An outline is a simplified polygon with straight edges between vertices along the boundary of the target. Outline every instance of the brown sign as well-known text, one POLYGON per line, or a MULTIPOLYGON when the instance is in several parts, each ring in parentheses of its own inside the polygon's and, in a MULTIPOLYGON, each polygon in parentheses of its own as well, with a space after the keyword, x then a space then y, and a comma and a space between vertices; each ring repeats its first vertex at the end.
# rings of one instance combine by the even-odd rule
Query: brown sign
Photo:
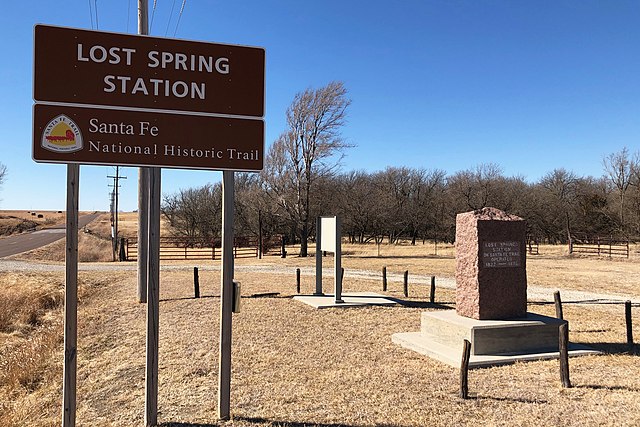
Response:
POLYGON ((36 104, 34 110, 33 157, 35 161, 67 163, 169 167, 199 169, 258 171, 263 168, 264 122, 260 119, 244 119, 178 114, 163 112, 149 112, 36 104))
POLYGON ((520 244, 516 241, 504 241, 500 242, 483 242, 483 253, 482 257, 484 267, 492 268, 513 267, 520 267, 521 261, 520 244))
POLYGON ((264 95, 265 51, 261 48, 227 45, 56 27, 44 25, 35 25, 34 97, 35 101, 194 112, 223 115, 264 117, 264 95))

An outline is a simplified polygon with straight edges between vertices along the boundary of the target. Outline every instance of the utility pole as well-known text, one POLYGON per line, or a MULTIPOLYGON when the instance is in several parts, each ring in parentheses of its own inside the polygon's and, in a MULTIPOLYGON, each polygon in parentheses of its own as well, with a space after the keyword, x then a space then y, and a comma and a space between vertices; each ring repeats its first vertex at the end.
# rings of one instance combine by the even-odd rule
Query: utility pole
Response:
POLYGON ((113 261, 115 261, 118 248, 118 221, 119 199, 119 179, 127 179, 127 176, 119 176, 119 166, 116 166, 116 171, 115 176, 107 176, 107 178, 112 178, 114 181, 113 186, 111 206, 112 212, 112 219, 111 217, 112 225, 112 241, 113 257, 113 261))

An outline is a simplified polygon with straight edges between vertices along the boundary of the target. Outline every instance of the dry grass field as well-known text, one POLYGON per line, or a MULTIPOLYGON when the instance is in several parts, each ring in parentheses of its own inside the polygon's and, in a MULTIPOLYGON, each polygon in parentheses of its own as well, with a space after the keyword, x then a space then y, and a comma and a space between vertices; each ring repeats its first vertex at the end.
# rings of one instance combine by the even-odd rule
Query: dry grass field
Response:
POLYGON ((59 211, 32 211, 10 210, 0 210, 0 236, 10 235, 60 223, 64 221, 65 217, 64 213, 59 211))
MULTIPOLYGON (((621 304, 566 303, 563 312, 570 323, 571 341, 589 344, 606 354, 570 359, 572 388, 561 389, 558 361, 540 361, 470 371, 469 387, 472 398, 464 401, 458 397, 458 370, 392 344, 391 334, 419 330, 421 311, 454 308, 454 290, 438 288, 435 305, 426 304, 427 287, 412 285, 409 303, 391 307, 315 310, 291 299, 295 292, 295 267, 313 267, 314 259, 295 257, 296 247, 290 247, 287 259, 274 255, 258 259, 238 259, 236 277, 242 284, 242 311, 233 317, 232 421, 216 423, 219 282, 218 261, 168 262, 161 274, 159 399, 159 422, 165 426, 344 426, 507 425, 528 426, 551 425, 640 425, 640 356, 626 353, 624 310, 621 304), (192 266, 200 266, 201 299, 193 299, 192 266), (279 267, 282 273, 251 272, 248 266, 279 267), (251 297, 264 292, 279 292, 276 297, 251 297)), ((145 306, 136 302, 136 272, 107 270, 114 264, 106 263, 102 271, 81 271, 78 354, 78 425, 105 426, 142 426, 144 407, 145 306)), ((0 308, 0 426, 59 426, 62 370, 62 311, 63 273, 8 272, 0 272, 0 300, 9 302, 0 308)), ((636 255, 629 261, 566 256, 566 248, 540 247, 541 254, 527 258, 529 285, 549 289, 575 290, 620 295, 620 299, 639 299, 640 271, 636 255)), ((390 274, 409 270, 411 275, 453 276, 455 265, 453 247, 428 245, 394 245, 370 246, 344 245, 345 291, 381 291, 381 279, 359 280, 349 275, 350 270, 380 271, 386 265, 390 274)), ((531 300, 528 310, 553 316, 554 305, 531 300)), ((387 295, 402 299, 401 283, 392 282, 387 295)), ((312 292, 314 277, 302 275, 302 292, 312 292)), ((640 337, 637 316, 638 306, 634 306, 634 337, 640 337)))

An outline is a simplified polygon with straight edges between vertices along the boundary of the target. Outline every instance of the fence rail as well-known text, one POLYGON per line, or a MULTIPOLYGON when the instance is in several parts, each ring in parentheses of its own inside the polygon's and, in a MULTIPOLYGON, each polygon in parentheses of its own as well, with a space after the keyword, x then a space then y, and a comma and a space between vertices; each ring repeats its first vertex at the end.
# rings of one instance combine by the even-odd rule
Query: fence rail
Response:
MULTIPOLYGON (((198 241, 191 238, 173 237, 160 237, 160 260, 213 260, 220 259, 222 252, 220 239, 209 242, 198 241)), ((234 239, 234 249, 233 247, 234 258, 252 258, 261 256, 257 238, 245 237, 239 236, 234 239)), ((130 261, 136 261, 138 253, 137 237, 125 238, 126 253, 125 251, 125 260, 130 261)), ((262 250, 264 255, 270 249, 278 246, 277 239, 263 240, 262 250)))
POLYGON ((629 240, 609 237, 572 237, 569 243, 569 254, 578 253, 592 255, 613 257, 618 256, 629 258, 629 240))

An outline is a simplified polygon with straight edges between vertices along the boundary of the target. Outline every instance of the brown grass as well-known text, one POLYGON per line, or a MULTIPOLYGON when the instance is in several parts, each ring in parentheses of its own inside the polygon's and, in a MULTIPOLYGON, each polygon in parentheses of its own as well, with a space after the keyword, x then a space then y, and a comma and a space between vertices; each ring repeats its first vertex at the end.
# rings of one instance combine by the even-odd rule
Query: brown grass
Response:
MULTIPOLYGON (((571 378, 575 388, 561 389, 557 361, 541 361, 471 371, 470 376, 472 399, 464 401, 457 398, 458 370, 391 344, 392 333, 419 330, 420 312, 439 308, 392 307, 338 310, 315 310, 289 299, 295 289, 295 274, 236 273, 243 286, 242 312, 233 317, 232 426, 370 425, 422 426, 427 425, 637 425, 640 421, 640 367, 635 356, 624 354, 625 331, 622 306, 566 305, 565 316, 571 323, 571 341, 590 344, 608 353, 604 356, 593 356, 571 359, 571 378), (276 298, 249 298, 253 293, 280 292, 276 298)), ((79 323, 78 425, 115 426, 142 424, 144 401, 145 306, 136 302, 135 272, 114 274, 81 305, 79 323)), ((192 264, 183 264, 187 271, 163 271, 161 278, 159 419, 163 425, 216 425, 219 271, 200 270, 201 299, 192 299, 192 264)), ((52 359, 53 384, 41 381, 34 391, 25 390, 10 408, 14 425, 53 425, 58 422, 60 409, 61 354, 58 350, 52 359), (29 410, 37 399, 37 417, 29 410)), ((379 281, 345 280, 345 291, 369 290, 379 291, 379 281)), ((308 259, 267 257, 262 263, 310 264, 308 259)), ((452 308, 453 291, 441 289, 437 301, 452 308)), ((552 305, 530 304, 529 310, 552 316, 552 305)), ((303 290, 313 290, 313 276, 302 276, 303 290)), ((347 263, 371 263, 370 259, 356 261, 355 257, 347 263)), ((105 273, 92 273, 84 279, 102 277, 105 273)), ((388 294, 399 297, 401 289, 392 289, 388 294)), ((239 260, 239 264, 257 263, 257 260, 239 260)))
POLYGON ((12 210, 0 210, 0 236, 7 236, 37 229, 45 228, 45 227, 63 223, 65 220, 65 213, 60 211, 34 211, 12 210))
MULTIPOLYGON (((411 291, 413 306, 314 310, 290 299, 295 291, 294 267, 313 267, 315 259, 295 257, 297 247, 290 247, 286 260, 272 254, 262 259, 236 259, 237 266, 258 264, 289 268, 286 274, 236 272, 243 289, 242 311, 233 317, 232 420, 227 426, 338 426, 511 425, 528 426, 551 425, 640 425, 640 366, 637 355, 627 354, 623 305, 565 304, 564 313, 571 326, 571 342, 586 343, 606 353, 570 360, 572 389, 560 388, 558 361, 540 361, 470 371, 471 400, 458 399, 458 370, 390 343, 392 333, 419 330, 421 311, 453 308, 454 290, 437 289, 437 307, 421 303, 429 295, 426 287, 413 286, 411 291), (252 298, 251 294, 279 292, 275 298, 252 298)), ((86 272, 81 275, 84 285, 79 312, 78 385, 78 425, 107 426, 142 425, 144 408, 145 306, 136 302, 136 272, 86 272)), ((217 362, 220 273, 206 268, 219 262, 200 261, 165 263, 181 270, 163 270, 161 277, 159 405, 161 425, 216 425, 217 362), (200 266, 201 299, 193 299, 192 266, 200 266)), ((0 361, 14 373, 0 378, 0 425, 38 426, 59 424, 62 368, 61 327, 61 274, 0 273, 0 291, 6 288, 17 295, 0 294, 0 301, 10 301, 11 319, 0 321, 5 324, 0 361), (33 301, 36 308, 21 315, 19 307, 33 301), (26 373, 18 375, 19 364, 25 365, 26 373), (51 300, 38 295, 58 295, 51 300)), ((528 257, 528 283, 550 289, 567 289, 614 293, 637 299, 640 268, 635 254, 631 261, 567 256, 563 247, 540 247, 540 255, 528 257)), ((455 266, 453 247, 439 244, 436 257, 434 244, 418 245, 381 245, 379 257, 376 245, 344 245, 344 269, 380 271, 386 265, 389 272, 453 277, 455 266)), ((346 275, 344 291, 381 291, 381 280, 355 280, 346 275)), ((553 305, 530 302, 529 311, 553 316, 553 305)), ((302 292, 313 291, 314 277, 302 275, 302 292)), ((401 298, 401 286, 394 282, 386 294, 401 298)), ((640 329, 635 321, 634 336, 640 336, 640 329)), ((324 284, 330 289, 331 277, 324 284)))
MULTIPOLYGON (((112 245, 111 241, 95 234, 87 233, 80 231, 78 235, 78 256, 80 262, 103 262, 112 261, 112 245)), ((64 238, 45 246, 13 256, 10 258, 21 260, 31 260, 61 262, 65 261, 65 253, 66 243, 64 238)))
MULTIPOLYGON (((0 277, 0 299, 5 303, 0 312, 0 426, 39 425, 57 425, 55 417, 43 418, 41 414, 59 411, 60 392, 59 387, 62 371, 61 359, 62 353, 63 312, 62 308, 64 291, 63 278, 62 274, 22 273, 1 272, 0 277)), ((102 286, 100 275, 89 276, 81 274, 78 295, 82 303, 102 286)))
POLYGON ((7 219, 14 218, 12 219, 31 220, 39 224, 46 224, 46 225, 63 223, 65 219, 65 215, 64 211, 34 211, 12 210, 0 210, 0 219, 7 219), (38 215, 42 215, 42 218, 38 218, 38 215))

